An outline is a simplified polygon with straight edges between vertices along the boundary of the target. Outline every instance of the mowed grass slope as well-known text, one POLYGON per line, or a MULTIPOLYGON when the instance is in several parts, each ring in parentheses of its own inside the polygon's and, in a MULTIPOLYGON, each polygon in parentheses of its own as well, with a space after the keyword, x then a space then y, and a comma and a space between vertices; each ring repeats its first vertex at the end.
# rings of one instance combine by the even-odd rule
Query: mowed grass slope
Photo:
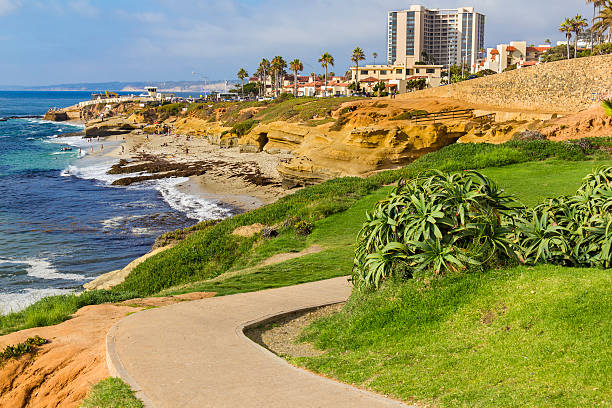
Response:
POLYGON ((612 407, 612 274, 607 270, 536 266, 469 274, 430 280, 417 280, 387 284, 382 290, 354 295, 341 313, 317 322, 305 331, 303 338, 328 352, 320 357, 293 359, 297 364, 351 383, 402 399, 447 407, 612 407))
MULTIPOLYGON (((322 184, 305 188, 270 205, 223 221, 215 225, 200 224, 192 235, 182 241, 174 248, 149 259, 134 270, 123 284, 109 291, 99 291, 84 296, 66 295, 47 298, 19 312, 0 317, 0 334, 26 328, 60 323, 83 306, 144 296, 200 290, 215 291, 220 295, 288 285, 350 274, 352 268, 353 246, 356 235, 365 217, 365 211, 388 192, 388 186, 400 179, 413 177, 431 169, 450 171, 473 169, 482 169, 527 204, 536 203, 534 192, 542 191, 538 183, 547 180, 550 196, 572 193, 580 183, 581 178, 597 166, 610 163, 610 157, 599 151, 586 153, 574 145, 540 141, 536 142, 512 142, 502 145, 476 144, 452 145, 424 157, 400 169, 382 172, 365 179, 352 177, 336 179, 322 184), (265 267, 257 267, 261 261, 278 253, 299 251, 315 243, 326 248, 323 252, 265 267), (236 227, 260 223, 277 227, 280 236, 265 240, 260 234, 245 239, 231 234, 236 227), (307 237, 296 233, 295 225, 299 220, 314 224, 313 233, 307 237), (225 279, 223 273, 240 271, 249 268, 249 273, 241 274, 225 279), (524 165, 529 169, 527 174, 520 175, 524 165)), ((607 144, 609 139, 602 139, 602 143, 607 144)))

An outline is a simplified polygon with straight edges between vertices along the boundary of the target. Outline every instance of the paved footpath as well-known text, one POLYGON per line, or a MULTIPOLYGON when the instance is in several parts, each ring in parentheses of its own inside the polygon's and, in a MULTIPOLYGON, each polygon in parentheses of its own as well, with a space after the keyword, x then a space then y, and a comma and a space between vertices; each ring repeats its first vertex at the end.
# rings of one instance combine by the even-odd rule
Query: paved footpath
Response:
POLYGON ((112 328, 107 335, 107 362, 112 375, 121 377, 133 387, 146 406, 159 408, 250 407, 280 408, 323 407, 351 408, 406 407, 406 405, 296 368, 246 337, 243 333, 244 327, 276 315, 301 309, 344 301, 350 296, 351 288, 345 277, 288 287, 182 303, 156 309, 151 309, 128 316, 112 328))

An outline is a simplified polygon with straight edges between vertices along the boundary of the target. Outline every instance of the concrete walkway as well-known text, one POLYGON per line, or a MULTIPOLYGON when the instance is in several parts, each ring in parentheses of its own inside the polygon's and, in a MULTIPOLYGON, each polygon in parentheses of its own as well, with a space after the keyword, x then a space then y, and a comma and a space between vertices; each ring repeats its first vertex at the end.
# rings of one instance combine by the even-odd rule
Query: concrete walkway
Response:
POLYGON ((400 403, 296 368, 250 340, 243 333, 244 327, 276 315, 301 309, 344 301, 350 296, 351 288, 345 277, 288 287, 182 303, 134 314, 122 320, 110 330, 107 336, 107 362, 112 375, 121 377, 132 386, 148 407, 164 408, 209 407, 261 407, 272 408, 325 407, 348 408, 407 407, 400 403))

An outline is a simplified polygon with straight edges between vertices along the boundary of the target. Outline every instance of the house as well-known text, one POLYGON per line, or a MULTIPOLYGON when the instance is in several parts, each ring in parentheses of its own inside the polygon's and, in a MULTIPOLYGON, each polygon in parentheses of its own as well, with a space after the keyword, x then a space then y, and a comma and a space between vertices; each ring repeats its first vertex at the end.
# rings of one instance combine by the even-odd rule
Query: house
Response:
POLYGON ((526 67, 539 64, 542 55, 551 47, 547 45, 535 47, 536 46, 527 46, 526 41, 513 41, 508 44, 500 44, 495 48, 488 48, 484 60, 479 62, 475 67, 477 71, 488 69, 499 73, 504 71, 508 66, 515 65, 518 67, 526 67))
POLYGON ((414 61, 414 58, 407 58, 404 63, 389 65, 366 65, 358 69, 355 67, 351 67, 352 78, 357 79, 361 87, 367 92, 371 92, 376 84, 381 81, 385 83, 389 89, 394 89, 398 93, 403 93, 407 92, 407 82, 414 79, 425 79, 428 87, 436 87, 441 85, 441 77, 442 65, 423 64, 423 63, 414 61))

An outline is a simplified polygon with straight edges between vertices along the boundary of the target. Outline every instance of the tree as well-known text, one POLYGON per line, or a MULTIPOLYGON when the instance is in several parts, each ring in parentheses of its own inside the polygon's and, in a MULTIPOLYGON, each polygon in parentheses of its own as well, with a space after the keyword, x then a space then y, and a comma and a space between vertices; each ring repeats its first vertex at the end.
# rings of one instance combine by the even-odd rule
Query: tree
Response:
POLYGON ((263 79, 263 88, 262 95, 265 96, 267 92, 267 77, 270 71, 270 63, 267 59, 263 58, 259 66, 259 70, 262 75, 263 79))
POLYGON ((238 77, 241 81, 242 96, 244 99, 244 79, 248 77, 248 72, 243 68, 241 68, 237 74, 238 77))
POLYGON ((573 30, 572 21, 571 19, 567 18, 560 24, 559 31, 565 34, 567 43, 567 59, 570 59, 570 42, 573 30))
MULTIPOLYGON (((607 0, 586 0, 586 4, 588 4, 592 3, 593 5, 593 12, 592 25, 596 24, 595 23, 597 11, 598 8, 601 9, 601 7, 605 6, 607 2, 607 0)), ((594 31, 592 28, 590 34, 591 49, 591 53, 593 53, 594 43, 594 37, 593 35, 594 31)))
POLYGON ((593 30, 595 30, 599 35, 603 37, 606 31, 608 31, 608 39, 612 38, 612 1, 608 0, 606 4, 602 8, 600 12, 596 18, 597 22, 593 26, 593 30))
POLYGON ((304 70, 303 63, 297 58, 290 62, 290 69, 293 71, 294 75, 294 96, 298 97, 298 73, 304 70))
POLYGON ((318 61, 325 70, 325 93, 327 93, 327 82, 328 68, 331 64, 333 67, 335 62, 333 56, 327 52, 323 53, 325 54, 322 54, 318 61))
POLYGON ((373 92, 375 92, 379 95, 377 96, 383 96, 382 94, 386 89, 386 83, 383 81, 379 81, 373 88, 373 92))
POLYGON ((574 58, 577 58, 578 38, 580 33, 582 33, 585 27, 588 27, 588 24, 586 20, 579 14, 577 14, 571 21, 572 30, 575 34, 575 41, 574 58))
POLYGON ((285 60, 280 56, 275 56, 271 62, 271 68, 274 73, 274 95, 278 97, 278 92, 280 77, 284 74, 284 70, 287 66, 285 60))
POLYGON ((350 69, 345 72, 345 77, 346 81, 351 81, 352 77, 352 72, 350 69))
MULTIPOLYGON (((353 52, 351 56, 351 62, 354 62, 356 67, 356 71, 355 80, 358 84, 359 82, 359 62, 365 60, 365 56, 364 52, 361 48, 357 47, 353 50, 353 52)), ((359 87, 357 84, 357 88, 360 88, 359 87)))
MULTIPOLYGON (((552 47, 546 50, 542 56, 541 61, 546 63, 551 62, 563 60, 567 58, 568 53, 566 49, 568 47, 565 45, 560 45, 558 46, 552 47)), ((570 56, 573 52, 573 45, 570 45, 570 56)))
POLYGON ((546 43, 549 47, 550 46, 552 42, 551 41, 550 39, 546 39, 545 41, 545 45, 546 43))
POLYGON ((376 65, 376 60, 378 56, 378 53, 377 52, 373 52, 373 53, 374 65, 376 65))

